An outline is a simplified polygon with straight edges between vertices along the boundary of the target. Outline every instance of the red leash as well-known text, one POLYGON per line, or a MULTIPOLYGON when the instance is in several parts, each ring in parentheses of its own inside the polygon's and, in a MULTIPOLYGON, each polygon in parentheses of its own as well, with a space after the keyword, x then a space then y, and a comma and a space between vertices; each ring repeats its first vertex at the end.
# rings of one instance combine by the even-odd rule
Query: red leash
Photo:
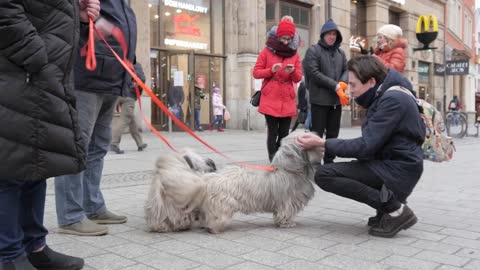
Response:
MULTIPOLYGON (((91 32, 95 31, 100 38, 106 45, 124 68, 132 77, 137 84, 139 86, 149 95, 154 103, 165 113, 172 119, 175 124, 176 124, 191 136, 208 148, 219 155, 240 165, 246 167, 259 170, 272 171, 276 169, 272 167, 261 166, 235 162, 230 158, 219 151, 200 138, 172 113, 168 109, 144 83, 135 73, 131 62, 126 58, 127 48, 123 34, 118 27, 113 28, 112 34, 120 44, 123 50, 124 60, 119 56, 106 40, 102 34, 97 30, 91 19, 90 21, 90 30, 91 32)), ((168 142, 144 117, 144 120, 152 131, 173 150, 176 151, 168 142)), ((94 45, 89 45, 87 49, 87 59, 89 57, 95 59, 94 45)), ((140 93, 137 86, 136 93, 140 108, 142 107, 140 93)), ((89 33, 89 44, 94 44, 94 35, 89 33)))

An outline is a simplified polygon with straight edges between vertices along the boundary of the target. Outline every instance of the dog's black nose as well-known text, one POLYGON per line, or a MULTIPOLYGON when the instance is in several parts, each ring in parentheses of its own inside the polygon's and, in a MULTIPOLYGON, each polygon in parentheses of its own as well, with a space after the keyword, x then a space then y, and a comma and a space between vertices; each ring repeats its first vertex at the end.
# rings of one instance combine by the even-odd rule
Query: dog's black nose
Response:
POLYGON ((208 165, 211 169, 210 172, 213 172, 217 170, 216 166, 213 160, 209 158, 207 159, 206 160, 207 167, 208 165))

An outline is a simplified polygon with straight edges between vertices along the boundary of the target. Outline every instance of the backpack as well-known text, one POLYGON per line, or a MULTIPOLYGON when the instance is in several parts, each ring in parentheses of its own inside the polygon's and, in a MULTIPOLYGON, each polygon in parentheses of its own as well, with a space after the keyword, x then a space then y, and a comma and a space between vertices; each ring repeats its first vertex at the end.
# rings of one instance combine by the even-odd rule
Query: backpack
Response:
POLYGON ((421 115, 426 127, 426 136, 422 148, 424 155, 424 159, 436 162, 450 161, 453 157, 453 153, 455 150, 453 139, 447 135, 442 114, 432 105, 424 100, 415 97, 410 90, 400 86, 394 86, 387 89, 386 91, 393 90, 397 90, 407 94, 414 98, 421 113, 421 115))

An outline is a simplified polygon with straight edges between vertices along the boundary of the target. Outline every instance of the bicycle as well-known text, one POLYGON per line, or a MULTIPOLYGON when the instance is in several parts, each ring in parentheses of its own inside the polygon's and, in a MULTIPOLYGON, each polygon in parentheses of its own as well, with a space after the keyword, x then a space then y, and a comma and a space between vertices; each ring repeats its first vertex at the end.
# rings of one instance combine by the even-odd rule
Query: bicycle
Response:
POLYGON ((451 111, 446 114, 445 120, 446 118, 445 126, 446 124, 447 133, 450 137, 457 138, 462 138, 466 136, 467 134, 468 123, 466 114, 458 111, 451 111))

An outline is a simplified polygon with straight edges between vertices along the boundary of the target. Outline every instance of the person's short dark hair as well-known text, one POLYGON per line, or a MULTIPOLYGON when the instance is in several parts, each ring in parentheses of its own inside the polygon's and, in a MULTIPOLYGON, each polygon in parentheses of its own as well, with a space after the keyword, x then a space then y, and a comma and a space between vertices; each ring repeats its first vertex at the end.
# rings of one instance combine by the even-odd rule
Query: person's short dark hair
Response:
POLYGON ((368 55, 363 55, 351 59, 348 61, 347 66, 348 71, 353 72, 358 79, 364 84, 371 78, 375 78, 376 82, 383 82, 387 74, 387 68, 377 57, 368 55))

